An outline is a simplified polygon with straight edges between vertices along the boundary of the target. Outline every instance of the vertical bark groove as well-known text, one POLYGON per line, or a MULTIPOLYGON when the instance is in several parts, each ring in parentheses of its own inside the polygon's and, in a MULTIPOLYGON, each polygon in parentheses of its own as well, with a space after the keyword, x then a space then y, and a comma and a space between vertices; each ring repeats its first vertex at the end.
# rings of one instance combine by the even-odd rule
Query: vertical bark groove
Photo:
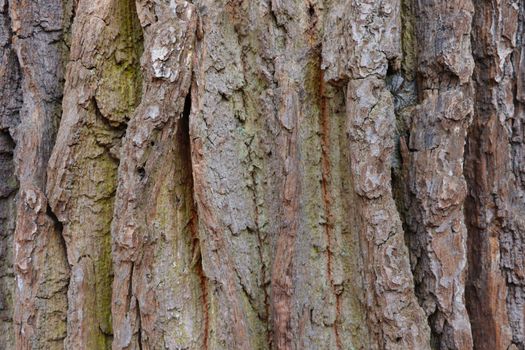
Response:
POLYGON ((15 229, 16 206, 15 199, 18 183, 16 179, 13 158, 13 153, 15 145, 13 140, 8 130, 0 132, 0 175, 3 179, 0 183, 0 283, 0 341, 7 348, 14 348, 13 313, 13 302, 15 281, 12 260, 13 262, 13 237, 15 229))
POLYGON ((321 159, 322 173, 322 188, 325 220, 324 224, 327 244, 326 250, 327 258, 327 275, 333 290, 336 299, 335 303, 336 312, 333 326, 335 337, 336 349, 342 349, 342 343, 338 328, 341 316, 341 285, 337 285, 334 280, 332 263, 334 246, 333 227, 332 200, 330 190, 332 178, 331 179, 330 142, 330 127, 329 114, 327 97, 325 95, 325 84, 322 71, 319 66, 320 77, 319 75, 319 88, 318 92, 320 100, 320 115, 321 149, 322 155, 321 159))

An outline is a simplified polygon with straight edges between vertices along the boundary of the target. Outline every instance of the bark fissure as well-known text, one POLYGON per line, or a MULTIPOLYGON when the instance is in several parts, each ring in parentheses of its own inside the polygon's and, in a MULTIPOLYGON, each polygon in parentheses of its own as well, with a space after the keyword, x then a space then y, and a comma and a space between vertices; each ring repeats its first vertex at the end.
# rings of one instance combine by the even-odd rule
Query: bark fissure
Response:
POLYGON ((15 197, 18 189, 18 185, 15 174, 15 169, 13 155, 15 144, 8 130, 0 130, 0 176, 2 179, 0 182, 0 331, 0 341, 8 348, 14 348, 13 313, 13 306, 15 274, 13 270, 12 258, 13 254, 13 236, 15 229, 15 210, 16 212, 15 197))
POLYGON ((269 348, 271 348, 272 340, 272 334, 270 329, 268 326, 270 319, 270 296, 268 292, 267 273, 267 268, 263 252, 266 241, 261 232, 262 229, 259 220, 260 195, 258 190, 257 171, 258 167, 254 163, 252 146, 255 136, 250 141, 248 153, 248 161, 252 163, 250 171, 250 177, 253 194, 254 214, 254 230, 256 231, 258 243, 257 251, 260 265, 260 274, 259 287, 263 289, 264 299, 263 298, 264 311, 263 315, 258 314, 266 326, 266 340, 269 348))
MULTIPOLYGON (((199 220, 197 207, 194 202, 194 207, 191 213, 190 224, 189 222, 191 235, 193 240, 192 245, 194 265, 199 279, 202 302, 203 327, 202 334, 203 338, 202 343, 202 349, 206 350, 210 349, 208 343, 210 323, 209 306, 209 295, 208 297, 209 284, 208 280, 204 272, 202 264, 202 259, 199 235, 198 234, 198 224, 199 220)), ((191 171, 190 173, 193 174, 193 166, 191 162, 191 153, 190 118, 192 110, 192 102, 191 91, 193 90, 193 86, 191 86, 185 100, 182 124, 183 135, 185 135, 187 148, 186 151, 186 155, 188 162, 188 166, 191 171)), ((194 201, 195 197, 193 182, 193 178, 191 176, 191 200, 194 201)), ((194 77, 192 74, 192 85, 195 84, 194 77)))
MULTIPOLYGON (((325 84, 323 72, 320 68, 319 82, 320 116, 321 147, 322 187, 325 220, 324 225, 327 245, 326 249, 327 261, 327 275, 335 296, 335 304, 336 311, 333 326, 335 337, 336 348, 342 350, 343 346, 339 330, 339 324, 341 316, 341 292, 342 285, 337 285, 334 280, 332 263, 333 258, 334 242, 333 226, 332 201, 330 191, 332 178, 331 177, 331 170, 332 166, 330 160, 330 127, 329 114, 327 97, 325 95, 325 84)), ((321 54, 318 58, 321 59, 321 54)))

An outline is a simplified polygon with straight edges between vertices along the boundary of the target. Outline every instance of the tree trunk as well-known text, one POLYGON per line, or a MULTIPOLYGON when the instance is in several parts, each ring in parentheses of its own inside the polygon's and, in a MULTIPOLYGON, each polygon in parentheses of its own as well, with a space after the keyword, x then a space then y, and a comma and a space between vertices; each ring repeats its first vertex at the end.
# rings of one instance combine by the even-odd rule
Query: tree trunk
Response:
POLYGON ((525 47, 525 3, 517 1, 474 0, 228 0, 94 0, 0 0, 0 349, 153 349, 436 349, 525 350, 525 47))

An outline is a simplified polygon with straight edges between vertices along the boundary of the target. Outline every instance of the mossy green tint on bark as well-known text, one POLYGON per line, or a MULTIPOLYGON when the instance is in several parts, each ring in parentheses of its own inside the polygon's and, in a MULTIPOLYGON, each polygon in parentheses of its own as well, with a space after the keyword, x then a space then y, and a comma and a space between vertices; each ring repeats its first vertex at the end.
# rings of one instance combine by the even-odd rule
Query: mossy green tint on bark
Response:
POLYGON ((63 104, 63 114, 55 148, 49 164, 48 192, 52 209, 63 226, 63 235, 67 250, 68 261, 71 268, 71 278, 68 290, 68 307, 66 348, 110 349, 112 341, 112 318, 111 314, 112 278, 111 236, 110 231, 113 214, 121 140, 125 132, 126 124, 139 100, 141 94, 140 77, 138 62, 142 44, 141 30, 133 1, 109 0, 100 2, 80 1, 75 10, 75 18, 72 26, 71 53, 66 73, 66 83, 63 104))

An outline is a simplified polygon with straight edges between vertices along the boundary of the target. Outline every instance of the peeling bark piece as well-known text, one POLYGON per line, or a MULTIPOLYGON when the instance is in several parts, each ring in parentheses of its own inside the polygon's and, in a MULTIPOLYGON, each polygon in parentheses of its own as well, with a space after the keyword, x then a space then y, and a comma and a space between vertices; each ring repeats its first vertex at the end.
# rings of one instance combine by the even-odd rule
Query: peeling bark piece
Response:
POLYGON ((195 6, 185 1, 176 1, 168 5, 161 1, 139 2, 138 12, 144 31, 144 52, 142 57, 143 91, 142 101, 132 116, 122 148, 114 219, 112 229, 115 278, 113 284, 113 320, 114 334, 113 349, 206 349, 206 316, 208 312, 206 281, 202 279, 199 243, 196 231, 197 219, 193 199, 189 133, 190 91, 198 19, 195 6))
POLYGON ((437 83, 447 84, 447 80, 444 76, 449 75, 461 84, 469 83, 474 67, 474 63, 471 50, 471 41, 470 37, 472 18, 475 9, 471 0, 457 0, 444 2, 433 0, 416 1, 415 9, 416 19, 416 36, 418 40, 418 63, 417 71, 422 77, 423 88, 436 87, 437 83))
POLYGON ((141 43, 141 32, 133 2, 117 0, 92 1, 82 0, 78 4, 72 30, 71 55, 66 74, 66 81, 63 102, 63 114, 55 147, 49 163, 47 188, 50 206, 63 226, 63 232, 71 274, 68 292, 67 336, 65 347, 69 349, 110 349, 112 336, 111 313, 111 290, 112 276, 110 227, 113 214, 113 202, 117 183, 118 151, 126 123, 136 104, 140 91, 137 67, 141 43))
POLYGON ((66 293, 69 280, 69 271, 65 257, 65 252, 62 239, 60 235, 60 228, 47 211, 47 200, 43 192, 35 186, 25 185, 21 182, 17 214, 16 241, 16 250, 15 257, 17 278, 16 283, 16 305, 14 319, 16 327, 16 349, 63 349, 66 332, 66 314, 67 302, 66 293))

